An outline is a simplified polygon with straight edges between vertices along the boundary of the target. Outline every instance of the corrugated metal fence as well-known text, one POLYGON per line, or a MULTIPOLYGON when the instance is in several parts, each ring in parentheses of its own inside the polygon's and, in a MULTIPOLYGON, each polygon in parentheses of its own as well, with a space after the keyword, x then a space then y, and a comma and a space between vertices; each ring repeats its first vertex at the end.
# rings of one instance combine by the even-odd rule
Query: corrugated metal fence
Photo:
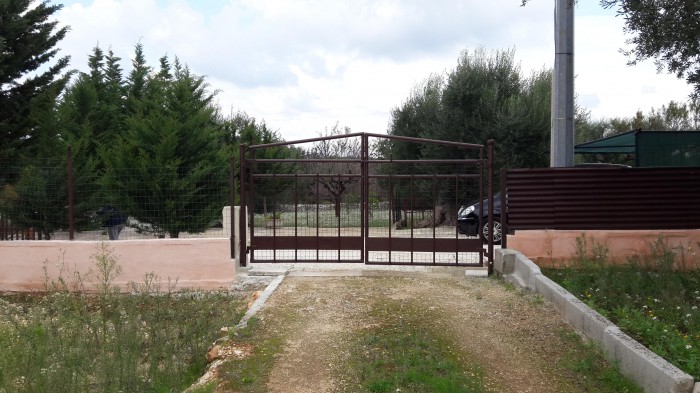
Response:
POLYGON ((571 230, 604 229, 700 229, 700 168, 544 168, 540 169, 518 169, 505 171, 502 175, 502 188, 507 188, 507 230, 540 229, 567 229, 571 230))

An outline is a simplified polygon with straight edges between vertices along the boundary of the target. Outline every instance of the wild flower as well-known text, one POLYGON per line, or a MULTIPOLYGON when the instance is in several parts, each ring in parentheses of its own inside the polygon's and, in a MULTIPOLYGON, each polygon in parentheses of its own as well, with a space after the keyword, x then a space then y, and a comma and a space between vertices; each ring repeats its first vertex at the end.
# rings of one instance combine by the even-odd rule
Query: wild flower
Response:
POLYGON ((692 347, 693 346, 689 344, 684 347, 687 349, 691 349, 692 347))

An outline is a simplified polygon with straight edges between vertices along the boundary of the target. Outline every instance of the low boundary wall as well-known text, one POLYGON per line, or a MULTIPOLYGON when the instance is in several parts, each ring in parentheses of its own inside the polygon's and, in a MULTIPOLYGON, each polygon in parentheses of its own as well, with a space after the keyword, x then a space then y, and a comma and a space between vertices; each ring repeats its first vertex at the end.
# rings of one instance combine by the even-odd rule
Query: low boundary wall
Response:
POLYGON ((648 393, 700 393, 700 382, 695 383, 693 378, 651 351, 621 331, 618 327, 549 278, 541 274, 540 268, 523 254, 512 249, 496 249, 495 253, 494 270, 501 274, 508 281, 539 294, 552 303, 561 315, 563 320, 579 332, 597 343, 603 350, 609 360, 619 362, 621 371, 644 389, 648 393))
MULTIPOLYGON (((0 242, 0 291, 40 291, 45 289, 44 264, 50 280, 57 280, 60 274, 70 284, 75 272, 85 277, 89 271, 95 271, 94 255, 98 253, 102 245, 108 247, 117 258, 123 272, 111 283, 116 287, 127 289, 130 282, 143 283, 146 275, 152 273, 158 276, 162 290, 168 290, 168 280, 175 285, 173 289, 178 290, 184 289, 209 290, 228 289, 235 279, 235 264, 230 258, 230 238, 192 238, 190 239, 126 240, 98 242, 92 241, 22 241, 0 242)), ((86 289, 94 289, 95 278, 86 279, 86 289)))
POLYGON ((571 260, 571 256, 576 254, 577 238, 585 235, 589 248, 594 242, 605 246, 609 252, 607 260, 618 263, 626 262, 630 256, 648 254, 650 250, 650 245, 662 237, 669 247, 683 247, 686 257, 685 266, 677 266, 678 268, 693 269, 700 269, 700 257, 693 257, 692 253, 700 254, 700 230, 556 230, 518 230, 512 235, 507 235, 507 244, 509 248, 517 250, 542 267, 557 267, 566 266, 571 260))

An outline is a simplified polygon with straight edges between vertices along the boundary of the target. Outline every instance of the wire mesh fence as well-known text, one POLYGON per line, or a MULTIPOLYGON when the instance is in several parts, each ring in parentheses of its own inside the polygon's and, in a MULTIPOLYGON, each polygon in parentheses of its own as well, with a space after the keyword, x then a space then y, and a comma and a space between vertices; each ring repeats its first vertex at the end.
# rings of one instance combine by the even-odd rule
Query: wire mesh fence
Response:
MULTIPOLYGON (((306 156, 287 158, 272 158, 264 149, 276 149, 277 145, 254 147, 242 154, 242 173, 246 179, 244 196, 250 213, 250 262, 271 263, 312 261, 316 262, 424 265, 481 265, 484 253, 479 236, 458 232, 457 213, 460 206, 483 195, 484 160, 468 158, 422 159, 390 159, 371 155, 367 141, 352 148, 327 149, 334 154, 320 154, 320 147, 305 150, 306 156)), ((338 140, 323 138, 304 141, 328 147, 338 140)), ((403 147, 397 141, 391 146, 397 149, 403 147)), ((350 142, 343 141, 342 146, 351 146, 350 142)), ((346 138, 358 138, 355 134, 346 138)))
POLYGON ((0 240, 63 240, 72 238, 76 240, 101 240, 200 237, 223 237, 222 208, 230 204, 229 167, 201 167, 186 171, 179 168, 166 166, 158 167, 137 166, 122 168, 96 169, 78 165, 73 168, 71 159, 37 159, 27 165, 0 161, 0 240))

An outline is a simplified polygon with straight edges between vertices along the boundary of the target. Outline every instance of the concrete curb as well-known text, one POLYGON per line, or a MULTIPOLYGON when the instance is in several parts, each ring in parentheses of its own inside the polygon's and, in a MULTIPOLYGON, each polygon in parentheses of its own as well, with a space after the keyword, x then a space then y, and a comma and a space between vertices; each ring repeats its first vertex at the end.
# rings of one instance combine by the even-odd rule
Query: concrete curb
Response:
POLYGON ((700 393, 700 382, 695 383, 693 378, 651 351, 624 333, 614 324, 547 277, 541 274, 539 267, 518 251, 510 249, 495 250, 494 269, 502 275, 506 281, 539 294, 552 303, 562 316, 563 320, 579 332, 597 343, 605 352, 609 360, 619 362, 621 371, 649 393, 700 393))
POLYGON ((247 311, 236 326, 237 331, 238 330, 246 327, 249 319, 253 316, 262 308, 264 304, 267 300, 277 288, 281 284, 285 277, 285 275, 278 275, 265 289, 260 296, 247 311))

